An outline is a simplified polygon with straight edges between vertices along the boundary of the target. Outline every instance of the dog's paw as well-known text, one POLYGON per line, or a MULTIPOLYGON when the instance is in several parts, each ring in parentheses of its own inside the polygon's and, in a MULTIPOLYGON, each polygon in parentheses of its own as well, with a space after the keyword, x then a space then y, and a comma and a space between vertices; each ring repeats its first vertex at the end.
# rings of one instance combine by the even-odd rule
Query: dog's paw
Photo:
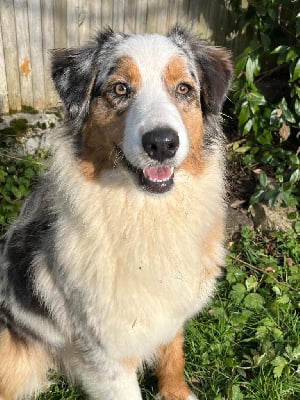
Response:
POLYGON ((190 394, 187 399, 188 400, 198 400, 198 399, 195 394, 191 393, 193 394, 190 394))
POLYGON ((191 393, 186 397, 186 396, 178 396, 174 394, 168 395, 157 394, 157 396, 155 396, 155 400, 198 400, 198 399, 195 394, 191 393))

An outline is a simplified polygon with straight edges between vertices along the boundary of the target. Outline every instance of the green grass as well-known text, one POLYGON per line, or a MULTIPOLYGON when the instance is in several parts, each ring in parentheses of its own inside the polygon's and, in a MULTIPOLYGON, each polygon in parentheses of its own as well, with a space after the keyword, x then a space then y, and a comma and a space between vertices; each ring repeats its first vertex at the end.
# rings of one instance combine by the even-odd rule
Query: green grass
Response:
POLYGON ((224 399, 237 400, 241 399, 278 400, 286 400, 299 399, 300 387, 300 326, 299 322, 300 288, 300 256, 299 239, 295 232, 283 233, 272 233, 267 236, 252 232, 247 228, 242 231, 241 237, 236 243, 232 243, 228 257, 226 270, 213 302, 199 317, 188 324, 186 345, 187 351, 187 371, 195 385, 200 399, 219 400, 224 399))
MULTIPOLYGON (((187 380, 200 400, 298 400, 300 391, 300 324, 299 320, 300 292, 300 257, 299 236, 294 232, 279 233, 275 232, 266 235, 244 228, 239 239, 228 244, 229 249, 226 267, 214 299, 199 317, 189 322, 186 331, 186 374, 187 380)), ((16 160, 2 156, 0 160, 0 232, 4 232, 10 220, 16 216, 24 199, 29 192, 32 179, 42 168, 36 158, 28 157, 16 160)), ((55 376, 51 388, 40 396, 40 400, 79 400, 84 398, 83 394, 77 389, 67 385, 62 378, 55 376)), ((156 384, 153 374, 150 370, 141 380, 141 384, 144 400, 154 399, 156 384)))

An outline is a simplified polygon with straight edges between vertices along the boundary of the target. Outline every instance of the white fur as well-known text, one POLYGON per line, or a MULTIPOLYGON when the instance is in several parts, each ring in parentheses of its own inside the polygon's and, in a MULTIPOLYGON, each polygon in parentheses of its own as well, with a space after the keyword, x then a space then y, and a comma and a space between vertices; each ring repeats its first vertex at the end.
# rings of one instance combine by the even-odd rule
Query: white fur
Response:
POLYGON ((64 356, 64 360, 65 366, 73 377, 75 377, 82 385, 90 400, 97 400, 101 399, 106 400, 115 400, 119 399, 126 400, 142 400, 136 373, 132 371, 127 370, 116 361, 102 357, 98 369, 94 369, 90 364, 86 363, 73 346, 70 354, 64 356))
POLYGON ((123 150, 126 157, 131 164, 142 169, 149 164, 149 159, 146 155, 142 146, 142 138, 143 134, 155 128, 162 127, 169 127, 173 129, 178 133, 180 146, 172 162, 173 167, 180 165, 188 154, 189 144, 188 135, 180 114, 178 110, 171 100, 167 93, 163 78, 164 71, 173 57, 182 55, 178 47, 174 45, 170 39, 157 35, 135 35, 120 44, 117 50, 119 56, 128 56, 132 58, 138 67, 142 81, 142 86, 133 104, 130 108, 126 121, 124 136, 123 150))
POLYGON ((218 265, 223 263, 224 251, 221 243, 216 242, 214 254, 209 256, 205 254, 206 237, 223 217, 222 192, 222 181, 217 158, 208 162, 206 170, 198 179, 183 171, 177 171, 174 190, 163 195, 152 195, 137 188, 131 173, 121 169, 103 173, 98 182, 89 182, 80 172, 70 154, 66 153, 67 144, 61 145, 57 142, 58 149, 54 158, 53 172, 60 183, 56 189, 59 220, 57 228, 56 251, 59 264, 63 266, 70 282, 81 290, 82 296, 81 300, 90 311, 88 325, 94 329, 101 339, 106 356, 118 360, 134 357, 140 360, 150 358, 160 344, 170 342, 184 322, 204 306, 212 294, 219 271, 218 265))

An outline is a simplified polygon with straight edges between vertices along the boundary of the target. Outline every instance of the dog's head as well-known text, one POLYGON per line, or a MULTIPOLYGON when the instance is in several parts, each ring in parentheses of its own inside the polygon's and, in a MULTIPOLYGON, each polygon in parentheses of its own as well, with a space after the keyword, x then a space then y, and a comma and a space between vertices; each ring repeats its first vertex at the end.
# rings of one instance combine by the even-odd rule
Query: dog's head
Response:
POLYGON ((94 42, 81 49, 62 49, 53 51, 52 76, 59 94, 67 110, 69 122, 80 146, 79 154, 84 173, 90 177, 97 178, 101 170, 116 168, 126 168, 132 173, 137 184, 152 193, 163 193, 172 188, 177 170, 182 168, 193 174, 201 173, 204 157, 208 150, 214 151, 218 130, 211 127, 212 121, 216 121, 226 95, 232 76, 232 67, 229 53, 224 49, 208 45, 177 27, 172 30, 169 36, 151 35, 122 35, 109 30, 100 33, 94 42))

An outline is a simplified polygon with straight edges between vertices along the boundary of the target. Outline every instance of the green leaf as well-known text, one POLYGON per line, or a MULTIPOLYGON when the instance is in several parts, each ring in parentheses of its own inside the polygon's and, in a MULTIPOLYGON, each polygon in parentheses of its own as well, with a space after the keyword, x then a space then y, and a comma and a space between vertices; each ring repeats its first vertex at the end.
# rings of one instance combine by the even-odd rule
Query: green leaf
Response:
POLYGON ((273 372, 275 378, 280 378, 284 369, 288 364, 287 360, 283 357, 282 356, 277 356, 273 361, 272 359, 271 363, 274 367, 273 372))
POLYGON ((247 102, 244 102, 241 107, 241 110, 239 116, 239 126, 242 127, 248 120, 250 116, 250 111, 247 102))
POLYGON ((291 48, 288 52, 287 56, 286 57, 286 62, 292 61, 293 60, 298 57, 298 53, 296 52, 294 48, 291 48))
POLYGON ((245 272, 239 268, 238 268, 234 266, 228 266, 227 269, 226 280, 231 284, 235 283, 238 281, 244 280, 245 276, 245 272))
POLYGON ((244 396, 240 389, 239 385, 236 384, 232 386, 232 400, 243 400, 244 398, 244 396))
POLYGON ((273 137, 271 132, 269 131, 265 131, 257 137, 257 140, 260 144, 264 145, 268 145, 272 143, 273 137))
POLYGON ((291 123, 295 123, 296 121, 292 112, 287 108, 284 110, 283 111, 283 115, 286 121, 290 122, 291 123))
POLYGON ((291 184, 295 184, 296 182, 300 180, 300 169, 296 169, 291 175, 289 181, 291 184))
POLYGON ((247 98, 248 96, 248 101, 253 105, 257 105, 257 106, 266 104, 266 102, 265 97, 260 93, 256 92, 249 92, 247 98))
POLYGON ((283 294, 282 296, 277 299, 276 298, 276 303, 281 304, 288 304, 290 301, 290 299, 288 295, 287 294, 283 294))
POLYGON ((247 56, 243 56, 239 58, 238 59, 235 65, 235 72, 236 76, 239 76, 245 68, 245 67, 247 60, 247 56))
POLYGON ((31 179, 36 175, 33 169, 31 168, 27 168, 26 167, 25 172, 24 174, 26 178, 31 179))
POLYGON ((254 79, 254 77, 258 74, 259 70, 259 66, 258 61, 257 59, 253 59, 250 57, 249 57, 246 63, 246 79, 248 83, 253 83, 254 79))
POLYGON ((290 46, 283 45, 281 45, 277 47, 270 53, 273 54, 279 54, 286 53, 288 51, 289 47, 290 46))
POLYGON ((230 293, 230 298, 237 303, 239 303, 243 300, 246 290, 245 286, 243 284, 239 283, 238 283, 234 285, 230 293))
POLYGON ((245 281, 247 291, 249 292, 254 291, 258 288, 258 282, 257 278, 253 275, 251 275, 248 279, 247 277, 246 283, 245 281))
POLYGON ((242 154, 247 152, 252 148, 249 146, 245 146, 247 145, 239 147, 234 151, 237 153, 242 154))
POLYGON ((259 203, 264 197, 265 191, 263 190, 261 190, 257 192, 252 195, 250 199, 250 204, 253 205, 259 203))
POLYGON ((245 135, 250 132, 250 131, 252 128, 253 124, 253 120, 251 119, 249 119, 244 126, 242 131, 243 135, 245 135))
POLYGON ((295 101, 295 111, 298 116, 300 116, 300 101, 297 97, 295 101))
POLYGON ((263 308, 265 301, 263 297, 260 294, 256 293, 250 293, 245 297, 243 302, 244 304, 247 308, 257 310, 263 308))
POLYGON ((259 181, 261 186, 265 188, 267 186, 268 180, 266 173, 263 171, 262 171, 259 176, 259 181))
POLYGON ((300 344, 294 348, 292 352, 292 358, 297 360, 300 359, 300 344))
POLYGON ((295 81, 300 78, 300 58, 299 58, 294 68, 294 70, 292 74, 292 81, 295 81))

